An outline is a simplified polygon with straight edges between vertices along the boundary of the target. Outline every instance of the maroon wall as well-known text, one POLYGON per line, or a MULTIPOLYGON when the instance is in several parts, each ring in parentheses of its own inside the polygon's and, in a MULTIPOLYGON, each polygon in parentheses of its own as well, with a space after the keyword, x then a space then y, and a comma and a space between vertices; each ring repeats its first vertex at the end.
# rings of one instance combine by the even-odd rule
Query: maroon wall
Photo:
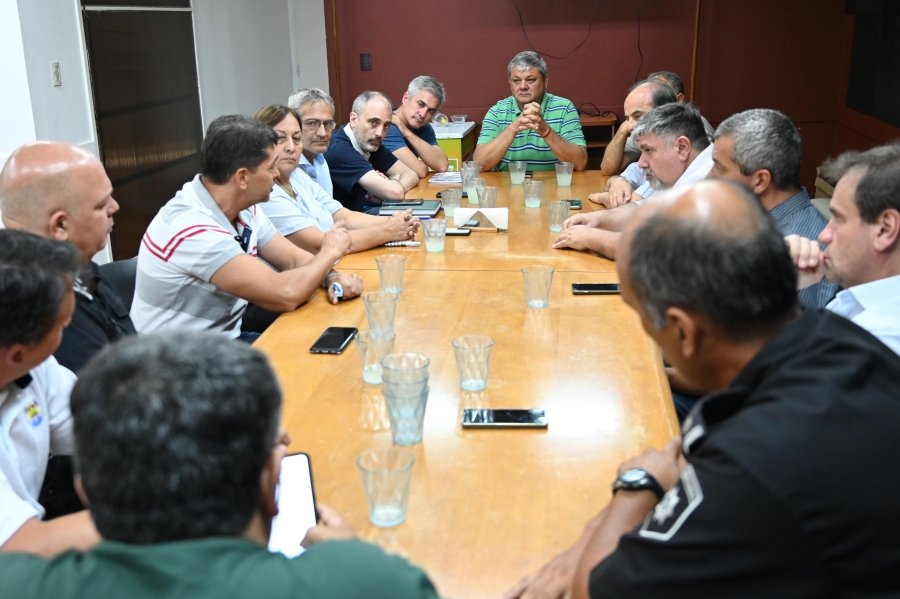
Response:
MULTIPOLYGON (((843 107, 853 18, 844 14, 844 0, 702 0, 698 52, 695 101, 714 125, 740 110, 767 106, 784 111, 796 121, 804 139, 803 183, 812 191, 816 167, 828 157, 851 147, 867 147, 896 137, 900 130, 843 107)), ((447 115, 464 113, 479 123, 490 106, 509 94, 505 68, 514 53, 528 49, 512 0, 462 0, 452 3, 429 0, 382 0, 376 3, 357 0, 324 0, 332 92, 336 91, 332 10, 332 1, 336 2, 341 74, 342 119, 346 119, 353 98, 366 89, 380 89, 398 102, 409 80, 420 73, 435 76, 444 83, 449 96, 443 110, 447 115), (359 53, 372 53, 373 70, 363 73, 359 67, 359 53)), ((586 101, 621 115, 625 91, 634 82, 640 61, 637 48, 637 19, 640 0, 600 0, 589 40, 565 60, 548 59, 551 91, 572 100, 577 106, 586 101)), ((641 43, 644 58, 641 76, 657 70, 678 71, 690 89, 697 0, 646 0, 642 16, 641 43)), ((584 38, 593 2, 589 0, 518 0, 529 38, 540 52, 563 56, 584 38)))

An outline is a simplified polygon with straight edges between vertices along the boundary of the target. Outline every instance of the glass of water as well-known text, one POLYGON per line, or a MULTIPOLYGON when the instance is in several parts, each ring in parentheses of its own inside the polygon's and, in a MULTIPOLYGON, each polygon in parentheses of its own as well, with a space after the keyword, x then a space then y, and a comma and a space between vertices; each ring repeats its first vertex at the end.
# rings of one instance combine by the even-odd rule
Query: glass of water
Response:
POLYGON ((405 521, 407 509, 412 468, 415 461, 413 454, 407 450, 396 448, 381 448, 364 451, 357 459, 357 466, 360 471, 368 505, 370 522, 379 527, 390 527, 398 525, 405 521))
POLYGON ((435 219, 421 221, 425 242, 427 252, 443 252, 445 245, 445 237, 448 221, 444 219, 437 220, 435 219))
POLYGON ((554 271, 553 267, 543 266, 530 266, 522 269, 525 287, 526 303, 529 308, 544 308, 548 306, 549 302, 549 297, 554 271))
POLYGON ((563 222, 568 218, 569 208, 569 202, 564 200, 560 201, 551 201, 547 202, 547 207, 549 223, 549 228, 551 232, 561 232, 563 222))
POLYGON ((539 181, 525 181, 523 184, 525 203, 526 208, 539 208, 541 201, 543 182, 539 181))
POLYGON ((557 177, 557 183, 558 187, 567 187, 571 186, 572 176, 574 164, 570 162, 560 162, 555 165, 557 177))
POLYGON ((510 161, 508 164, 509 168, 511 185, 520 185, 524 182, 527 169, 527 161, 510 161))

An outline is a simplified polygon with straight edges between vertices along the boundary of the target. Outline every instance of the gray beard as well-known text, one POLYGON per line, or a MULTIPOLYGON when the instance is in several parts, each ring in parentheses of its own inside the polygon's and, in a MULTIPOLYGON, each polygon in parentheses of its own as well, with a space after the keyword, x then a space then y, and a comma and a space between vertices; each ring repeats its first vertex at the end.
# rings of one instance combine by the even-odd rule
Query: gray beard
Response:
POLYGON ((668 188, 660 181, 649 167, 641 169, 643 174, 647 179, 651 187, 655 191, 662 191, 668 188))

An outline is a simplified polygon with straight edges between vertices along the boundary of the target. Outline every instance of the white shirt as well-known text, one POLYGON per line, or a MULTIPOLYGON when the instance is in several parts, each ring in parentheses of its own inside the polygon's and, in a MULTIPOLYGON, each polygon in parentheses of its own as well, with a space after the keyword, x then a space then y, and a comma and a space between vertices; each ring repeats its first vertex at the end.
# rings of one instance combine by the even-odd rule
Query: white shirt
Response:
POLYGON ((887 278, 859 285, 840 291, 835 298, 827 304, 827 309, 850 320, 871 333, 900 356, 900 303, 900 274, 887 278))
POLYGON ((61 366, 52 356, 29 373, 30 381, 25 377, 0 389, 0 545, 4 544, 27 520, 44 517, 44 509, 38 502, 50 454, 71 455, 74 451, 72 419, 69 407, 69 396, 76 379, 75 374, 61 366))
POLYGON ((317 154, 311 163, 302 152, 298 168, 307 175, 323 189, 329 197, 333 197, 333 186, 328 165, 323 154, 317 154))
POLYGON ((244 253, 256 258, 259 248, 265 247, 278 232, 256 204, 238 214, 237 227, 229 221, 201 182, 199 174, 184 186, 160 211, 148 227, 139 250, 135 294, 130 315, 138 333, 148 333, 163 329, 217 330, 232 338, 239 337, 242 317, 248 302, 217 288, 209 280, 227 262, 244 253), (245 248, 239 240, 249 227, 250 235, 245 248))
MULTIPOLYGON (((713 164, 712 155, 713 145, 711 144, 699 154, 695 158, 678 179, 672 189, 682 186, 693 184, 706 178, 713 164)), ((649 182, 635 192, 640 193, 645 187, 649 187, 649 182)), ((642 204, 647 199, 646 198, 635 203, 642 204)))
POLYGON ((290 197, 286 191, 277 185, 273 186, 269 201, 261 204, 262 210, 276 228, 284 237, 310 227, 315 227, 325 233, 334 223, 333 214, 342 208, 341 204, 326 194, 324 190, 298 168, 291 173, 289 183, 296 194, 296 198, 290 197))

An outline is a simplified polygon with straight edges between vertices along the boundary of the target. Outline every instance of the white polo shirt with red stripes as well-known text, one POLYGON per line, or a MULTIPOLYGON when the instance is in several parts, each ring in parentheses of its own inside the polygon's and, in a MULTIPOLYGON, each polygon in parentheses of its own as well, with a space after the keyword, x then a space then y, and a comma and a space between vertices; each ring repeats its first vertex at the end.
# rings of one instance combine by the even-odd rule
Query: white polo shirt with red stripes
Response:
POLYGON ((163 207, 148 227, 139 250, 135 294, 130 315, 138 333, 147 333, 164 329, 185 330, 217 330, 232 338, 240 336, 241 320, 248 302, 217 288, 209 279, 227 262, 244 253, 256 258, 259 249, 265 247, 277 233, 275 227, 256 205, 240 212, 235 227, 222 212, 197 175, 163 207))

